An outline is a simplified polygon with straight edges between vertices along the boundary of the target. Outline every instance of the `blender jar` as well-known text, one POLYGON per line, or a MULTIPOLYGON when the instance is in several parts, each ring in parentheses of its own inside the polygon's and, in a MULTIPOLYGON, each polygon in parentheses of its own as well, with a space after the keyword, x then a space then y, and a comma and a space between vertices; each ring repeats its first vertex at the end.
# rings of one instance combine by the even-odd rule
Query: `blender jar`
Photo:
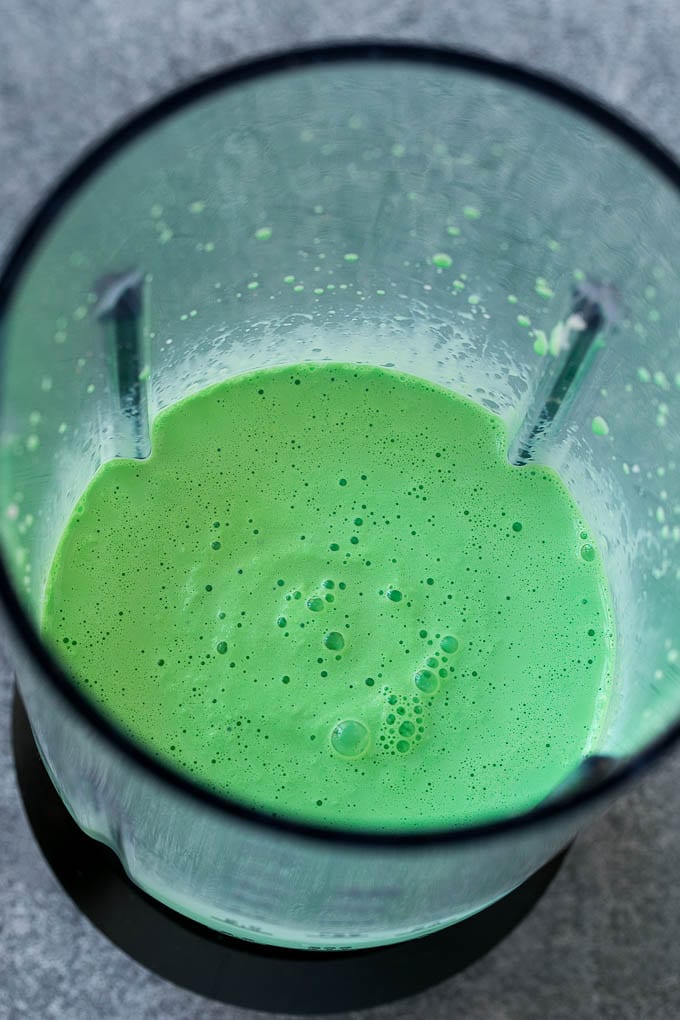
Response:
POLYGON ((19 686, 43 760, 64 802, 84 831, 113 847, 132 880, 163 903, 212 928, 258 942, 301 948, 356 948, 404 940, 466 918, 518 885, 567 843, 619 784, 674 740, 680 727, 679 639, 680 513, 680 173, 670 156, 598 105, 545 79, 481 58, 415 47, 366 45, 333 48, 267 59, 205 79, 146 110, 91 152, 44 203, 13 251, 1 284, 0 491, 2 607, 19 686), (617 656, 611 701, 595 753, 608 767, 587 784, 580 775, 531 813, 440 831, 389 833, 332 829, 269 817, 243 803, 211 792, 137 745, 74 684, 40 637, 41 599, 55 545, 81 492, 108 458, 149 454, 149 424, 161 409, 209 384, 251 369, 325 359, 390 366, 449 387, 497 413, 507 425, 511 457, 552 465, 565 480, 594 531, 609 579, 616 618, 617 656))

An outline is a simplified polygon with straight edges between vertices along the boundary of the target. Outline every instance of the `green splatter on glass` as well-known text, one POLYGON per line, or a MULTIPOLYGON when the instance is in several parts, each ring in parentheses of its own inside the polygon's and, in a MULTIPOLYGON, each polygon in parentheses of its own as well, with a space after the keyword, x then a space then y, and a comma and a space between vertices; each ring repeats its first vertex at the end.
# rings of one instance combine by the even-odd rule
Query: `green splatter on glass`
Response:
POLYGON ((592 421, 591 426, 592 433, 597 436, 605 436, 609 434, 609 426, 606 420, 600 416, 595 416, 592 421))
POLYGON ((536 294, 546 299, 550 299, 554 296, 554 292, 544 277, 537 277, 534 287, 536 294))
POLYGON ((548 341, 545 332, 537 328, 534 332, 534 338, 533 349, 536 354, 540 356, 545 356, 548 352, 548 341))

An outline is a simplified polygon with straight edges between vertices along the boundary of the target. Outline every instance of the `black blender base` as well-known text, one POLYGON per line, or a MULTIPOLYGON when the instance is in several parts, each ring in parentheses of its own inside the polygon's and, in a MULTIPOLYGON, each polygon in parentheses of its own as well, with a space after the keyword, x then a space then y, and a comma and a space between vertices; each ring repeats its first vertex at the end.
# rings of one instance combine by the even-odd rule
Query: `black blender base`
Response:
POLYGON ((24 807, 37 842, 62 887, 94 925, 129 956, 167 980, 212 999, 257 1010, 300 1014, 337 1012, 374 1006, 412 995, 458 973, 492 949, 528 914, 558 871, 565 854, 557 856, 506 897, 471 918, 431 935, 390 946, 346 952, 308 952, 261 946, 219 934, 168 909, 140 890, 127 877, 112 850, 84 834, 72 819, 53 786, 39 756, 21 698, 16 691, 13 710, 13 744, 18 783, 24 807))

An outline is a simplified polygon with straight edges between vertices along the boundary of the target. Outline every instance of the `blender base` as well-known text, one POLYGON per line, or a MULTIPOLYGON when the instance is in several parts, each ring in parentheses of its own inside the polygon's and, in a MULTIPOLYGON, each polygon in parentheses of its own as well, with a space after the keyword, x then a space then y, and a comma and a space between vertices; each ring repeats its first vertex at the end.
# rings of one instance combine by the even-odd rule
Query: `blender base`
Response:
POLYGON ((296 1014, 329 1013, 374 1006, 415 994, 456 974, 490 951, 523 919, 541 897, 562 864, 566 851, 555 857, 512 892, 473 917, 421 938, 383 947, 339 952, 313 952, 268 947, 223 935, 190 920, 157 902, 130 881, 113 851, 83 833, 64 806, 41 761, 19 692, 15 690, 13 713, 13 747, 19 789, 32 831, 54 875, 82 913, 107 937, 134 960, 164 978, 191 991, 222 1002, 258 1010, 296 1014))

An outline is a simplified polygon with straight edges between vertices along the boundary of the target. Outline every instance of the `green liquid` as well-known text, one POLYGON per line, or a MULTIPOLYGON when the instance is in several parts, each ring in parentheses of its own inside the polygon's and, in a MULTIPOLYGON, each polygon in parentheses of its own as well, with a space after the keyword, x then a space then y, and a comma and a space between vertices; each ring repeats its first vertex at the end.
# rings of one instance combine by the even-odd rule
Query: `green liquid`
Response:
POLYGON ((152 751, 214 788, 272 813, 337 825, 403 830, 469 822, 528 808, 549 794, 588 751, 601 723, 613 658, 612 612, 599 556, 583 520, 560 478, 549 468, 509 466, 503 424, 487 411, 441 387, 383 369, 337 364, 308 364, 248 374, 210 387, 164 411, 153 425, 153 453, 147 461, 113 460, 98 471, 65 529, 48 579, 43 628, 79 683, 121 726, 152 751))

